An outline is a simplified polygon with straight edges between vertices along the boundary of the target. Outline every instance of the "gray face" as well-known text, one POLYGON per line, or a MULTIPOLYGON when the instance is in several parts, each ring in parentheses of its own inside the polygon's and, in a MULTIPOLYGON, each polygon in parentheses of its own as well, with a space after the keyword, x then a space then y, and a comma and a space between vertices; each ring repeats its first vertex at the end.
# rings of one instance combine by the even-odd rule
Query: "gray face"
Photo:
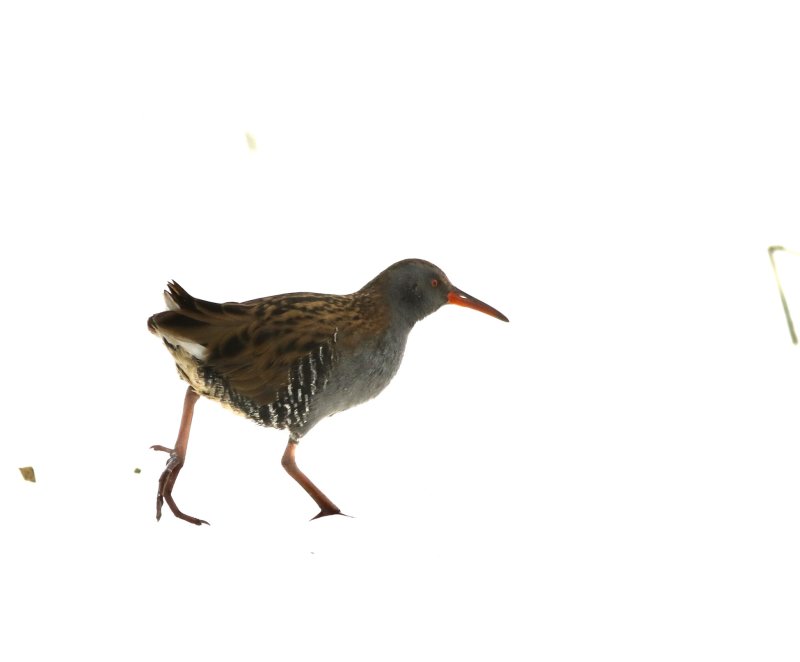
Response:
POLYGON ((396 263, 383 272, 387 280, 386 285, 394 315, 411 325, 432 313, 448 302, 448 293, 451 286, 445 274, 436 266, 423 260, 412 259, 396 263))

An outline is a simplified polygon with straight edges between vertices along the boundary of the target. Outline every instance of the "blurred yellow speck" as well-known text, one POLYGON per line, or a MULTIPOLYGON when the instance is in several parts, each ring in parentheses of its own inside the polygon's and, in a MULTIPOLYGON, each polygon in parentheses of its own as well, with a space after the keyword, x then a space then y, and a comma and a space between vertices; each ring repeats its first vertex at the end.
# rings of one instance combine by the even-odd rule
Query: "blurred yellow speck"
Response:
POLYGON ((249 150, 254 151, 257 149, 257 143, 255 138, 250 132, 246 132, 245 136, 249 150))
POLYGON ((33 467, 23 467, 18 469, 21 473, 23 478, 27 481, 32 482, 36 482, 35 473, 33 467))

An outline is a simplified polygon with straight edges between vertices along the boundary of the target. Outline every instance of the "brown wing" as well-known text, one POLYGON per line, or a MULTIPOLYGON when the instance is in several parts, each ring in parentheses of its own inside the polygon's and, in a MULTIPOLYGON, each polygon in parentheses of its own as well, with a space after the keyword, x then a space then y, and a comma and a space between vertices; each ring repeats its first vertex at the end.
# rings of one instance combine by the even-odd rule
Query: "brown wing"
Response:
POLYGON ((199 361, 207 381, 216 382, 256 405, 266 405, 275 401, 278 395, 291 381, 292 370, 308 370, 307 379, 322 377, 321 373, 330 367, 338 322, 347 317, 350 298, 308 293, 287 294, 244 302, 219 304, 194 298, 176 283, 170 283, 165 296, 170 310, 153 316, 149 322, 150 328, 171 343, 182 346, 199 361), (303 360, 310 356, 319 356, 314 362, 303 360))
POLYGON ((299 313, 293 305, 282 302, 278 304, 268 303, 263 308, 263 317, 259 314, 247 325, 239 328, 220 339, 218 343, 209 347, 209 356, 205 365, 222 378, 233 391, 259 405, 266 405, 278 399, 278 394, 286 389, 292 380, 292 372, 300 370, 313 371, 304 378, 308 384, 312 379, 321 383, 332 363, 333 349, 337 328, 333 320, 306 318, 307 313, 299 313))

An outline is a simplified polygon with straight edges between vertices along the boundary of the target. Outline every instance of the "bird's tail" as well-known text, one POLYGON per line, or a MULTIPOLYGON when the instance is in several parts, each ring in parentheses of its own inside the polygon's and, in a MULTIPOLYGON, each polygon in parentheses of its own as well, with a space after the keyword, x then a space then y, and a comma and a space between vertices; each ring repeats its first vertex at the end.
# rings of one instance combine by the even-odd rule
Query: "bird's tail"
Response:
POLYGON ((167 285, 167 289, 163 294, 168 310, 151 316, 148 320, 148 329, 156 335, 167 336, 175 334, 190 328, 206 325, 207 321, 203 319, 203 310, 214 313, 214 307, 219 307, 219 304, 199 300, 192 296, 175 281, 170 281, 167 285))
POLYGON ((246 313, 247 308, 238 303, 227 303, 221 304, 195 298, 177 283, 171 280, 167 286, 164 295, 168 310, 151 316, 148 320, 148 329, 156 335, 161 337, 171 345, 179 345, 198 358, 202 358, 209 344, 230 333, 231 328, 247 320, 246 313))

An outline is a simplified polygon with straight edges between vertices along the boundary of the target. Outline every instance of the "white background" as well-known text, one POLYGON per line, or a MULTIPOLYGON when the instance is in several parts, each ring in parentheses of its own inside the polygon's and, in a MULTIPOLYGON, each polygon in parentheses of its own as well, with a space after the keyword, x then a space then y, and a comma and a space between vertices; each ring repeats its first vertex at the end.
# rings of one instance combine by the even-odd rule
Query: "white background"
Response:
MULTIPOLYGON (((800 23, 791 2, 427 2, 148 4, 6 3, 0 13, 0 183, 3 409, 0 449, 0 657, 5 659, 554 660, 797 660, 800 655, 800 351, 791 345, 765 249, 774 243, 800 248, 800 23), (288 291, 353 292, 396 259, 421 257, 439 264, 457 285, 508 314, 511 324, 449 306, 414 329, 400 374, 379 399, 321 423, 298 448, 298 463, 351 518, 308 521, 317 508, 279 466, 286 435, 260 428, 206 401, 198 403, 188 459, 174 495, 182 508, 213 523, 201 528, 154 514, 156 482, 166 457, 147 448, 174 440, 184 391, 161 344, 146 331, 146 317, 162 309, 161 290, 173 278, 202 299, 239 300, 288 291), (34 465, 39 482, 24 483, 17 467, 34 465)), ((800 268, 784 253, 780 265, 800 301, 800 268)))

